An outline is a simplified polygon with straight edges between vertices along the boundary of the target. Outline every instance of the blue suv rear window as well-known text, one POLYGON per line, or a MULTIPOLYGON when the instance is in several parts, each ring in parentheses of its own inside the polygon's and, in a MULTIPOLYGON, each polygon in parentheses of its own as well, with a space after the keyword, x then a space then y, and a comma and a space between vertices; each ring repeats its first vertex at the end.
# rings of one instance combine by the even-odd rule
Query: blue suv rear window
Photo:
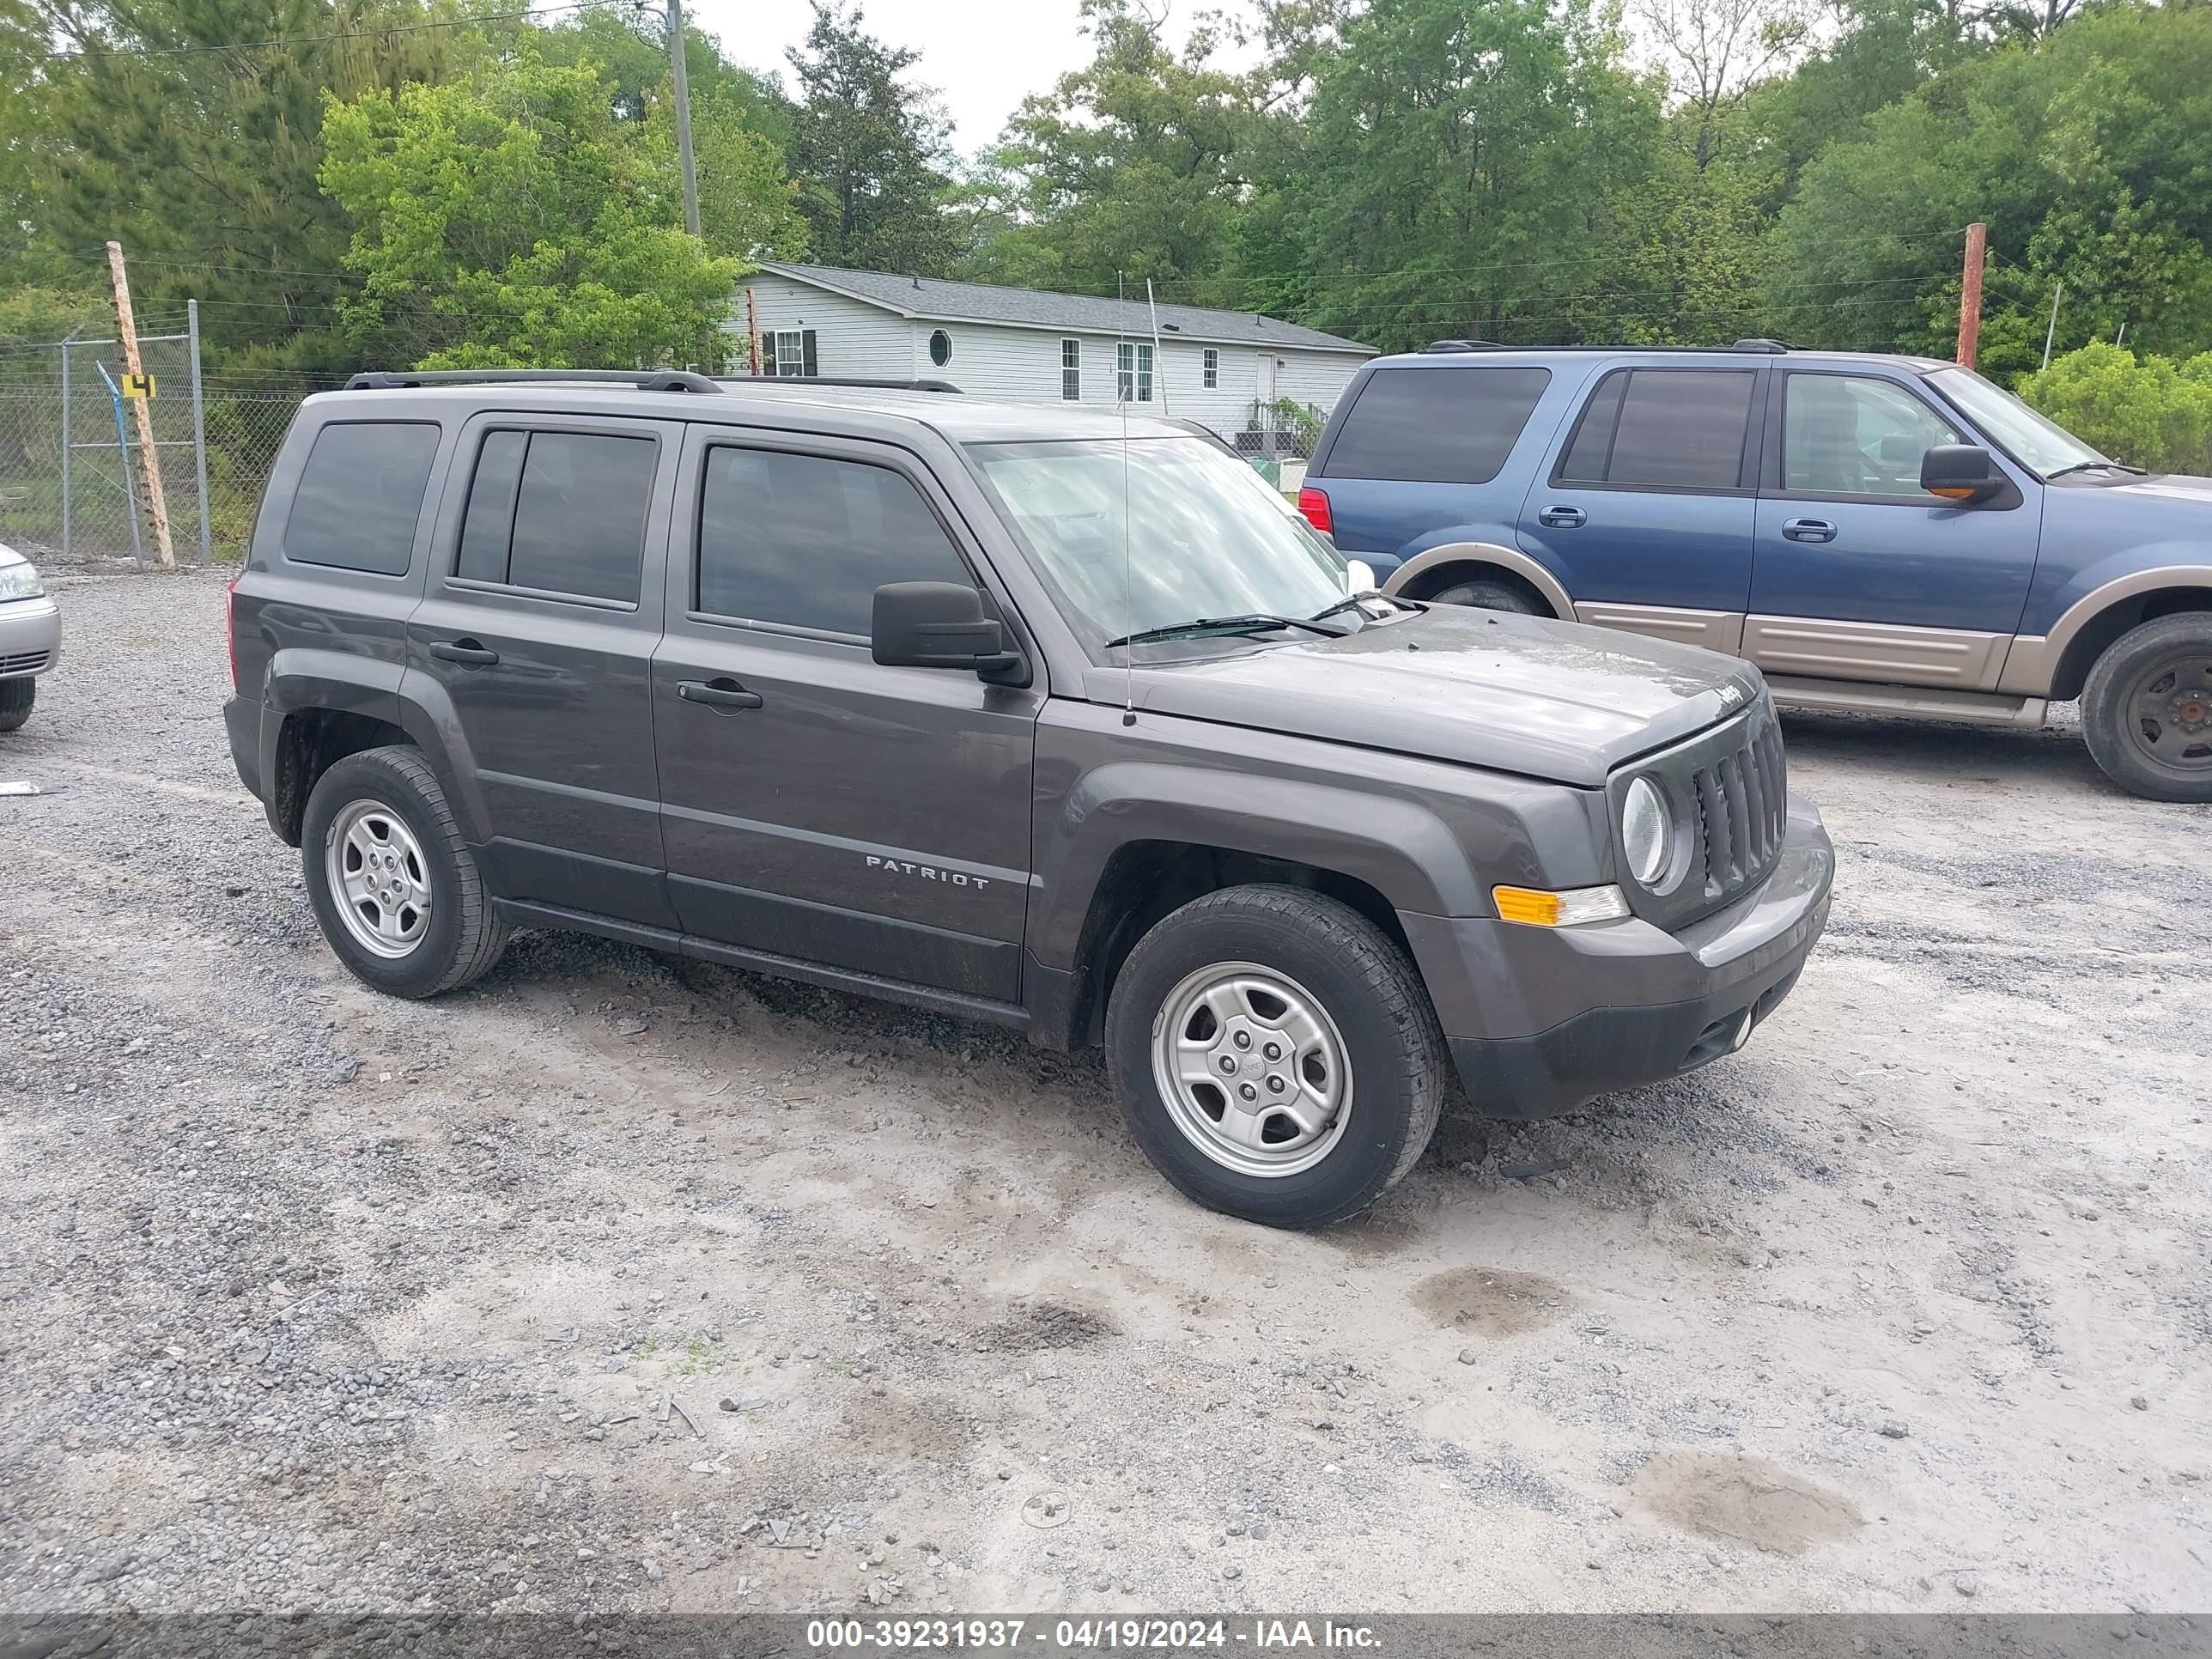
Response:
POLYGON ((1325 476, 1342 478, 1468 483, 1487 483, 1498 475, 1552 376, 1546 368, 1503 367, 1379 369, 1369 376, 1325 459, 1325 476))

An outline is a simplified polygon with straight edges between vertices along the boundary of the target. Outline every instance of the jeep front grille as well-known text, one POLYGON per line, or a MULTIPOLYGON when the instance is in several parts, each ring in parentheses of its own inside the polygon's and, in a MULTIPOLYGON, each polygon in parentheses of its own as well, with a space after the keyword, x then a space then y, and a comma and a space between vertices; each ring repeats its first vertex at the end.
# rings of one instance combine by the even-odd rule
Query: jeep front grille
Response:
POLYGON ((1614 775, 1610 792, 1617 825, 1620 796, 1633 778, 1645 775, 1662 784, 1686 842, 1680 859, 1657 892, 1624 879, 1622 888, 1637 915, 1668 930, 1688 925, 1740 899, 1765 878, 1779 857, 1788 820, 1786 769, 1780 727, 1771 702, 1764 699, 1735 719, 1622 769, 1614 775))
POLYGON ((1717 907, 1765 876, 1778 855, 1786 819, 1786 772, 1779 728, 1770 712, 1759 711, 1745 724, 1732 729, 1735 740, 1730 747, 1703 759, 1688 777, 1699 819, 1705 899, 1717 907))

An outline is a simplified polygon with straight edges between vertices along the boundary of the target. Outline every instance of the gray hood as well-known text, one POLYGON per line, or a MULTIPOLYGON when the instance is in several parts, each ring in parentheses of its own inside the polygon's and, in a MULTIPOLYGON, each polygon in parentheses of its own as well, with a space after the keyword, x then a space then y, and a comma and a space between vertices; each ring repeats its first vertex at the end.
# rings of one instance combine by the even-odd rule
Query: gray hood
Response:
MULTIPOLYGON (((1133 677, 1135 707, 1148 711, 1343 743, 1594 787, 1623 762, 1690 736, 1757 702, 1764 684, 1749 665, 1711 652, 1583 625, 1460 607, 1434 606, 1425 614, 1335 639, 1317 638, 1200 660, 1139 665, 1133 677)), ((1095 667, 1085 678, 1088 700, 1118 704, 1125 696, 1123 671, 1095 667)))

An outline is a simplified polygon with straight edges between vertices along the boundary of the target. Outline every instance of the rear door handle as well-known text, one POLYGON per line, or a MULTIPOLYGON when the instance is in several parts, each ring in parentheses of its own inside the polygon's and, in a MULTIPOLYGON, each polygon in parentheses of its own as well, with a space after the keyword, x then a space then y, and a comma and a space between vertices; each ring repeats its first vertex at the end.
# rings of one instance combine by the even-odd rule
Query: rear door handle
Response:
POLYGON ((428 647, 430 655, 439 659, 472 667, 495 665, 500 661, 498 653, 472 639, 464 638, 456 641, 434 641, 428 647))
POLYGON ((1821 519, 1801 517, 1786 520, 1782 526, 1782 533, 1786 539, 1803 543, 1825 543, 1833 539, 1837 532, 1835 524, 1821 519))
POLYGON ((1539 512, 1540 525, 1557 528, 1578 527, 1585 523, 1585 514, 1579 507, 1561 505, 1548 507, 1539 512))
POLYGON ((677 690, 679 698, 709 707, 720 713, 762 708, 763 700, 759 694, 746 690, 736 682, 726 678, 709 682, 687 680, 678 682, 677 690))

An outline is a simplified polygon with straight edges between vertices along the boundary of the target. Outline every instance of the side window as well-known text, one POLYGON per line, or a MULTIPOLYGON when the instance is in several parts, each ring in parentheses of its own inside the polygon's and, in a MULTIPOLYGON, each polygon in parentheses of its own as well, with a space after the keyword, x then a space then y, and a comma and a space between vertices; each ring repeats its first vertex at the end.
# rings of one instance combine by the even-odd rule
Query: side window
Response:
POLYGON ((632 604, 638 600, 643 538, 659 448, 652 438, 553 431, 494 431, 483 440, 465 510, 454 574, 459 578, 632 604))
POLYGON ((1206 389, 1216 389, 1218 386, 1219 367, 1219 353, 1217 348, 1205 348, 1202 356, 1202 374, 1203 386, 1206 389))
POLYGON ((786 377, 814 376, 817 372, 816 330, 777 330, 762 335, 763 374, 786 377))
POLYGON ((1552 376, 1544 368, 1381 369, 1369 376, 1326 459, 1328 477, 1467 483, 1485 483, 1497 477, 1552 376))
POLYGON ((1555 475, 1555 481, 1627 487, 1730 490, 1741 485, 1742 461, 1755 376, 1750 370, 1638 369, 1611 373, 1592 395, 1555 475))
POLYGON ((289 561, 395 576, 406 573, 441 431, 433 422, 333 422, 317 434, 289 511, 281 542, 289 561))
POLYGON ((871 633, 874 588, 890 581, 933 580, 973 585, 974 578, 921 492, 905 476, 888 467, 817 456, 719 446, 707 453, 699 513, 695 609, 731 619, 770 623, 865 638, 871 633))
POLYGON ((1786 380, 1783 422, 1782 485, 1786 491, 1826 495, 1922 496, 1918 481, 1922 457, 1928 448, 1962 441, 1956 429, 1906 389, 1877 378, 1793 373, 1786 380))
POLYGON ((1060 340, 1060 394, 1063 400, 1081 401, 1081 341, 1078 338, 1069 337, 1060 340))
POLYGON ((1134 343, 1124 340, 1116 343, 1116 392, 1117 402, 1151 402, 1152 396, 1153 348, 1150 342, 1134 343))
POLYGON ((504 584, 507 579, 515 502, 528 434, 501 431, 489 434, 483 441, 466 506, 455 573, 464 579, 504 584))

